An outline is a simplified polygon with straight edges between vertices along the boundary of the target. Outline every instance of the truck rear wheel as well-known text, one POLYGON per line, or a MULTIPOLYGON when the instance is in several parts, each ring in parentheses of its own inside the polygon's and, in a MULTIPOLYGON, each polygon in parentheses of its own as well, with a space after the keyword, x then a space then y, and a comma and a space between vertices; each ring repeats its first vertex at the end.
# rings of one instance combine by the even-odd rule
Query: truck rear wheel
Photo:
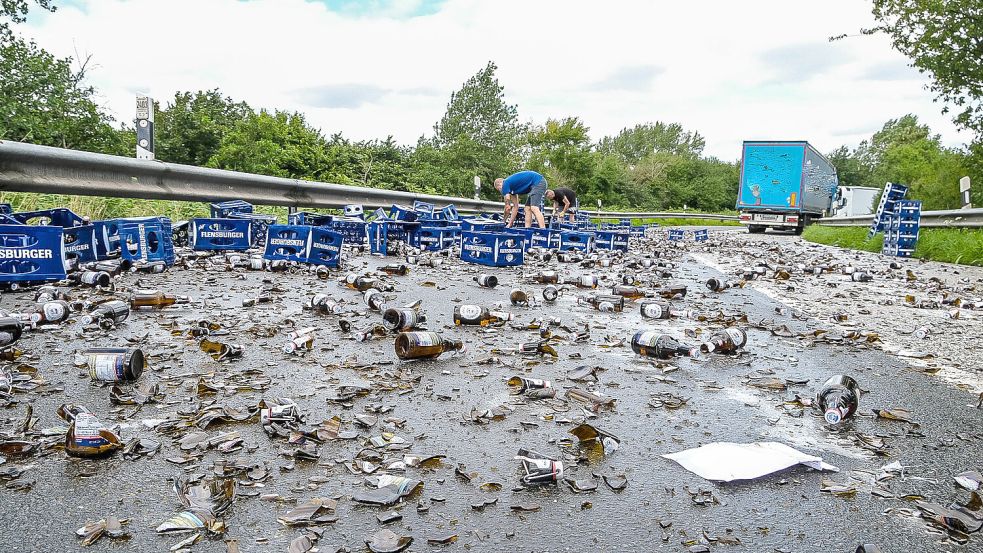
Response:
POLYGON ((746 228, 748 228, 748 233, 753 234, 758 234, 763 233, 767 230, 765 226, 757 225, 750 225, 746 228))

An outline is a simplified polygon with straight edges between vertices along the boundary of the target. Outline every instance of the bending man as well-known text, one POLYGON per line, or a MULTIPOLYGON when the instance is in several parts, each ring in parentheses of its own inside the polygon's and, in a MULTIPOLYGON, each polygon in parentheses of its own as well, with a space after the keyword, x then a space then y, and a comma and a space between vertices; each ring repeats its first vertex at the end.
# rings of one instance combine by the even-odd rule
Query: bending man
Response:
POLYGON ((547 191, 546 197, 553 201, 553 211, 557 221, 562 222, 564 214, 569 214, 569 219, 570 223, 575 223, 575 214, 579 208, 579 201, 575 192, 571 188, 556 188, 556 189, 547 191))
POLYGON ((527 195, 525 206, 525 224, 527 228, 532 226, 532 220, 534 216, 539 228, 545 228, 545 222, 542 211, 547 187, 546 179, 536 171, 521 171, 504 179, 500 178, 495 180, 494 185, 497 190, 501 192, 504 198, 504 215, 507 227, 512 227, 518 214, 520 195, 527 195))

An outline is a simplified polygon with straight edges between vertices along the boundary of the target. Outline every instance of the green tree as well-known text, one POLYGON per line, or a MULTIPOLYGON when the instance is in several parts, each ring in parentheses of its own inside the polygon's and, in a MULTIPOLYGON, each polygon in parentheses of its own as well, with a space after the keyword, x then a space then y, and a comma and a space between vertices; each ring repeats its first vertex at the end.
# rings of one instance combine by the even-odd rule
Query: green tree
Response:
POLYGON ((495 178, 506 175, 517 168, 520 160, 520 150, 525 128, 519 123, 517 107, 506 103, 503 89, 495 75, 497 66, 491 61, 485 67, 465 82, 461 89, 452 94, 445 114, 435 126, 432 144, 435 148, 447 150, 446 161, 472 174, 482 177, 482 182, 490 182, 495 178))
POLYGON ((122 155, 131 154, 136 145, 132 132, 114 126, 112 118, 93 101, 95 90, 84 83, 87 63, 83 63, 73 70, 71 58, 58 59, 35 44, 12 36, 0 39, 0 138, 51 146, 122 155))
POLYGON ((684 156, 696 157, 700 156, 705 146, 705 139, 697 132, 689 132, 684 130, 680 124, 656 122, 636 125, 630 128, 624 128, 616 136, 603 138, 598 145, 598 151, 618 156, 627 164, 634 165, 650 154, 658 152, 684 156))
POLYGON ((592 184, 595 166, 588 134, 589 130, 578 117, 569 117, 561 120, 550 119, 543 125, 533 127, 528 133, 527 137, 530 150, 528 166, 544 175, 552 186, 568 187, 584 193, 592 184))
POLYGON ((842 146, 825 156, 836 169, 840 186, 870 186, 871 180, 870 169, 860 158, 856 150, 852 150, 846 146, 842 146))
POLYGON ((323 180, 328 170, 326 141, 319 131, 308 125, 302 114, 277 111, 271 114, 265 110, 250 114, 224 135, 218 150, 207 163, 212 167, 265 175, 312 180, 323 180))
POLYGON ((873 14, 878 23, 874 28, 862 30, 866 34, 883 33, 890 37, 894 48, 910 58, 914 67, 932 78, 931 89, 946 106, 943 111, 947 113, 954 107, 956 124, 975 132, 978 140, 983 140, 983 4, 977 0, 873 0, 873 14))
MULTIPOLYGON (((27 0, 0 0, 0 40, 9 37, 11 33, 9 26, 9 22, 18 23, 24 22, 29 9, 29 4, 27 0)), ((43 9, 54 12, 56 8, 53 4, 52 0, 34 0, 37 5, 43 9)))
POLYGON ((867 141, 862 142, 856 153, 870 175, 870 184, 882 187, 887 181, 909 185, 908 198, 923 200, 923 210, 959 208, 958 179, 971 171, 965 152, 944 148, 939 135, 933 134, 928 126, 920 124, 913 114, 889 121, 867 141))
POLYGON ((228 97, 223 97, 218 89, 206 91, 176 93, 173 102, 163 109, 159 109, 155 115, 155 153, 157 158, 164 161, 199 166, 204 166, 218 150, 225 134, 254 111, 245 102, 236 102, 228 97))

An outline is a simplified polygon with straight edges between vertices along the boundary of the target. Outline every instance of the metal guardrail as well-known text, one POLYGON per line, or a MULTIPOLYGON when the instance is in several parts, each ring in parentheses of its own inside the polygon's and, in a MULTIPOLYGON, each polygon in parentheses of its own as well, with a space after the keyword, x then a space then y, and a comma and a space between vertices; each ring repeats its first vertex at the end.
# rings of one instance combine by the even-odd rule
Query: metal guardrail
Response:
MULTIPOLYGON (((239 199, 255 204, 308 208, 340 208, 348 204, 361 204, 367 208, 388 207, 395 203, 410 205, 415 200, 432 203, 439 207, 454 204, 460 212, 501 211, 502 204, 497 202, 301 180, 268 176, 78 151, 9 141, 0 141, 0 191, 99 196, 165 200, 209 202, 239 199)), ((692 218, 712 220, 737 220, 737 216, 697 213, 635 212, 602 212, 585 210, 591 217, 607 219, 634 218, 692 218)))
MULTIPOLYGON (((921 211, 920 227, 983 228, 983 209, 977 208, 975 209, 941 210, 935 211, 921 211)), ((870 226, 873 220, 873 215, 826 218, 818 220, 819 224, 827 226, 870 226)))

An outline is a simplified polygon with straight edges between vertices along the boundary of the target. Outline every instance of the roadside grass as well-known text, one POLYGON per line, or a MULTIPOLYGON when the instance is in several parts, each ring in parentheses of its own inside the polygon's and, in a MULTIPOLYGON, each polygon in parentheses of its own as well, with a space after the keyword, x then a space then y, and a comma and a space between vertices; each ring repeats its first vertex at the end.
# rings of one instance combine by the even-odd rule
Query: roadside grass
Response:
MULTIPOLYGON (((927 260, 967 265, 983 266, 983 229, 939 228, 922 228, 920 233, 913 257, 927 260)), ((867 240, 867 227, 834 227, 815 224, 806 228, 803 234, 804 239, 812 242, 863 251, 880 252, 883 242, 883 234, 879 234, 872 239, 867 240)))

